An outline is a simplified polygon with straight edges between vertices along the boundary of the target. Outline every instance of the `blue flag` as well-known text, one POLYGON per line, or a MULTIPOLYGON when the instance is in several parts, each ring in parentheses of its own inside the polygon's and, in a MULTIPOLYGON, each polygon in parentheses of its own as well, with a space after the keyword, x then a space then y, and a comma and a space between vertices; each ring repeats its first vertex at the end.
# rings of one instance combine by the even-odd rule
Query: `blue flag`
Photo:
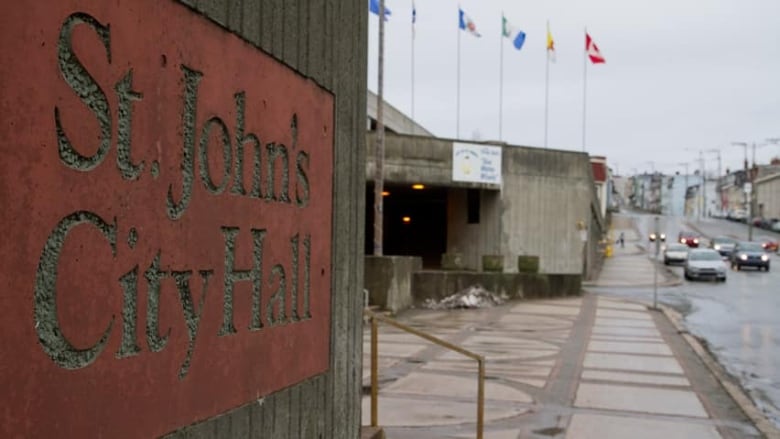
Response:
POLYGON ((519 29, 511 25, 506 18, 502 16, 502 36, 507 38, 511 40, 514 47, 518 50, 522 49, 526 37, 526 33, 519 29))
POLYGON ((474 22, 463 10, 459 8, 459 28, 477 37, 481 37, 481 34, 477 31, 476 26, 474 22))
MULTIPOLYGON (((369 0, 369 11, 374 14, 379 15, 380 11, 380 5, 379 0, 369 0)), ((386 7, 384 9, 385 16, 384 18, 386 22, 388 20, 388 16, 391 15, 391 11, 386 7)))

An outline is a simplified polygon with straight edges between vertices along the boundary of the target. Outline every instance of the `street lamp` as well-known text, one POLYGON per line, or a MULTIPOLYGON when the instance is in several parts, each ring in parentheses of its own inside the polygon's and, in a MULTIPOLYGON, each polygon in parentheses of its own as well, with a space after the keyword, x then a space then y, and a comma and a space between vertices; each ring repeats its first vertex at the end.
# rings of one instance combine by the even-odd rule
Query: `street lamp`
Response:
MULTIPOLYGON (((752 228, 752 204, 748 202, 748 191, 746 190, 744 191, 745 197, 745 204, 748 211, 749 209, 747 224, 748 222, 748 241, 752 240, 753 233, 752 228)), ((742 146, 744 150, 744 167, 745 179, 748 180, 748 167, 747 150, 748 142, 730 142, 734 146, 742 146)), ((753 181, 751 177, 750 182, 751 185, 750 190, 752 196, 752 183, 753 181)))

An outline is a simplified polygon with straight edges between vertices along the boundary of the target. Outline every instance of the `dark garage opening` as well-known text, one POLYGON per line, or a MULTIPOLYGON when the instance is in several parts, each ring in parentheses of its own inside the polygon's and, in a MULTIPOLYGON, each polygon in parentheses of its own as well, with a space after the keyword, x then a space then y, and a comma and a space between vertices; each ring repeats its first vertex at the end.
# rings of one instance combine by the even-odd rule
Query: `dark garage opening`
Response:
MULTIPOLYGON (((446 252, 447 232, 447 188, 425 187, 421 189, 413 189, 411 185, 384 185, 386 194, 383 198, 384 215, 383 222, 383 255, 421 256, 425 268, 440 268, 441 255, 446 252)), ((369 255, 373 254, 374 224, 374 185, 369 183, 366 192, 365 254, 369 255)))

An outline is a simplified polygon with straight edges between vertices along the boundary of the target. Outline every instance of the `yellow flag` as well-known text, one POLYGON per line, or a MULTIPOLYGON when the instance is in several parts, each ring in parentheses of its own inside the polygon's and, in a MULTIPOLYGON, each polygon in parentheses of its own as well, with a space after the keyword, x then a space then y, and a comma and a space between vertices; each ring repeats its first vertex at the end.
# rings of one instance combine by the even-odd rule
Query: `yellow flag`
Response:
POLYGON ((548 55, 548 59, 549 59, 553 62, 555 62, 555 52, 554 41, 550 30, 549 21, 547 24, 547 41, 546 46, 548 55))

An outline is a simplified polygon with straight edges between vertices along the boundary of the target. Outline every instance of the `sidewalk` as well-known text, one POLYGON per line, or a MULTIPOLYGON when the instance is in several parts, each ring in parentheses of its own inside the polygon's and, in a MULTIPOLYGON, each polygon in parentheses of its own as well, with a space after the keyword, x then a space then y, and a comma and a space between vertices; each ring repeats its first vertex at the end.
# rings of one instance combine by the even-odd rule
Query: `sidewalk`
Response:
MULTIPOLYGON (((614 287, 645 287, 654 285, 654 270, 653 261, 648 256, 646 249, 654 251, 655 243, 650 242, 647 237, 640 237, 634 229, 613 229, 613 235, 618 236, 623 232, 625 239, 625 247, 613 243, 613 252, 611 258, 606 258, 598 279, 593 282, 584 282, 583 286, 614 287)), ((662 265, 658 269, 658 286, 670 286, 680 283, 680 279, 662 265)))
MULTIPOLYGON (((644 305, 588 294, 579 298, 513 302, 491 309, 447 311, 411 310, 399 315, 398 320, 486 356, 485 417, 485 439, 533 438, 741 438, 762 437, 663 313, 648 310, 644 305)), ((477 371, 475 362, 392 328, 379 325, 380 374, 379 421, 388 438, 475 438, 477 371)), ((369 384, 370 356, 370 334, 367 327, 364 333, 364 386, 369 384)), ((363 425, 370 424, 370 400, 366 393, 363 400, 363 425)))

